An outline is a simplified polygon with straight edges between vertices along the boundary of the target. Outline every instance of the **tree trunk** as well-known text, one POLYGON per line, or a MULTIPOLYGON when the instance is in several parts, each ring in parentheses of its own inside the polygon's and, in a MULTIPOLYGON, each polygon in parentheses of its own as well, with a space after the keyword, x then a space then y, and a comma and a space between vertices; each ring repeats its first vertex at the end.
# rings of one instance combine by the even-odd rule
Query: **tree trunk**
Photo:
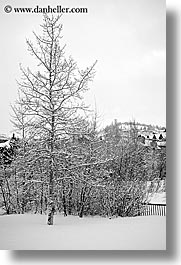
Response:
POLYGON ((67 211, 66 202, 65 191, 64 186, 64 182, 62 179, 62 202, 63 204, 64 216, 67 216, 67 211))
POLYGON ((49 225, 53 225, 53 220, 55 209, 55 205, 53 195, 53 180, 54 179, 50 178, 49 190, 48 201, 48 217, 47 224, 49 225))
POLYGON ((85 197, 85 192, 86 188, 84 186, 81 191, 81 197, 80 195, 81 199, 80 197, 80 202, 79 217, 82 218, 83 216, 84 209, 85 197))
POLYGON ((8 205, 5 194, 3 187, 0 181, 0 185, 3 197, 5 209, 6 209, 6 213, 9 214, 9 209, 8 205))
POLYGON ((82 218, 83 216, 85 205, 86 202, 91 190, 91 188, 85 187, 83 187, 81 191, 81 200, 80 204, 79 217, 82 218), (86 193, 87 191, 87 195, 86 193))
POLYGON ((49 225, 53 225, 53 219, 55 210, 55 206, 53 201, 49 200, 48 207, 48 217, 47 224, 49 225))
MULTIPOLYGON (((40 212, 42 215, 43 211, 43 203, 44 189, 44 185, 42 182, 41 187, 41 193, 40 206, 40 212)), ((43 180, 41 176, 41 181, 43 181, 43 180)))
POLYGON ((7 199, 8 203, 7 214, 8 214, 12 211, 10 211, 11 197, 11 192, 10 187, 6 173, 6 169, 4 165, 3 170, 4 168, 4 176, 6 184, 7 190, 6 195, 7 193, 7 199))
POLYGON ((23 180, 22 184, 23 188, 22 195, 21 210, 21 213, 24 214, 25 212, 26 201, 25 201, 26 187, 25 186, 26 182, 25 173, 23 173, 23 180))
POLYGON ((69 187, 68 202, 68 214, 71 215, 72 213, 72 200, 73 186, 73 182, 71 178, 69 187))
POLYGON ((16 192, 16 197, 17 209, 17 213, 20 214, 21 210, 19 209, 21 209, 20 205, 19 196, 18 184, 16 176, 16 170, 15 168, 14 175, 15 182, 16 192))

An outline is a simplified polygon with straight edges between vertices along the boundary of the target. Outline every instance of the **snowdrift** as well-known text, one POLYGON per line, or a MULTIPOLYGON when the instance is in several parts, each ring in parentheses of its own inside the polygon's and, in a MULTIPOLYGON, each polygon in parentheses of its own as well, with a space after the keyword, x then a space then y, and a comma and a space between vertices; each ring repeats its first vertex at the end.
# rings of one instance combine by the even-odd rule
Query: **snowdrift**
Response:
POLYGON ((46 215, 36 215, 27 214, 23 215, 18 215, 0 216, 0 249, 21 250, 166 250, 166 218, 158 216, 143 216, 131 218, 120 218, 110 219, 98 217, 89 217, 81 218, 74 216, 63 217, 59 215, 55 216, 55 224, 51 226, 46 225, 46 215))

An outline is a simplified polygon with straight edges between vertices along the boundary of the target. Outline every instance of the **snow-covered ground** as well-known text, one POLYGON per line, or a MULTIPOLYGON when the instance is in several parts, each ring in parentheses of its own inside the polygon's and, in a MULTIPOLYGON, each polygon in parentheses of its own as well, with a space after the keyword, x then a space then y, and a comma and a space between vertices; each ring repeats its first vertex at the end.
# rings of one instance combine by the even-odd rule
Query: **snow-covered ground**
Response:
POLYGON ((149 203, 154 204, 166 204, 166 192, 163 192, 159 193, 155 193, 151 196, 150 197, 149 203))
POLYGON ((166 250, 166 218, 159 216, 146 216, 130 218, 120 218, 110 219, 98 217, 85 217, 81 219, 78 217, 72 216, 64 217, 59 215, 55 216, 55 224, 51 226, 46 225, 46 215, 36 215, 27 214, 23 215, 18 215, 0 216, 0 249, 23 250, 46 250, 44 249, 57 250, 166 250))

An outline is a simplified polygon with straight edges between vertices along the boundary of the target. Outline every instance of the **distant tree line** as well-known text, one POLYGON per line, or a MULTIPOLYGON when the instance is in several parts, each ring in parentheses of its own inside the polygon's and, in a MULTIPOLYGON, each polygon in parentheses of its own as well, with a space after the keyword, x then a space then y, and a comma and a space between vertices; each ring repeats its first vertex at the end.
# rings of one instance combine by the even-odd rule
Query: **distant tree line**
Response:
MULTIPOLYGON (((63 213, 64 216, 71 215, 77 215, 81 217, 89 215, 93 216, 98 215, 106 217, 119 216, 136 216, 140 214, 143 209, 143 202, 147 202, 148 194, 153 191, 147 189, 147 182, 157 183, 166 178, 166 154, 165 149, 159 150, 145 148, 139 144, 136 128, 134 124, 130 124, 130 129, 127 133, 127 137, 123 136, 122 131, 115 125, 107 126, 104 130, 104 136, 100 137, 99 132, 95 130, 95 125, 87 123, 87 134, 74 135, 65 139, 56 139, 54 178, 54 191, 53 195, 54 205, 54 213, 63 213)), ((3 151, 1 149, 0 170, 0 185, 1 189, 0 198, 0 207, 4 207, 7 214, 14 213, 24 213, 29 212, 45 214, 48 210, 48 194, 49 186, 48 178, 49 170, 48 158, 46 155, 46 144, 40 139, 20 139, 14 139, 12 149, 3 151)))

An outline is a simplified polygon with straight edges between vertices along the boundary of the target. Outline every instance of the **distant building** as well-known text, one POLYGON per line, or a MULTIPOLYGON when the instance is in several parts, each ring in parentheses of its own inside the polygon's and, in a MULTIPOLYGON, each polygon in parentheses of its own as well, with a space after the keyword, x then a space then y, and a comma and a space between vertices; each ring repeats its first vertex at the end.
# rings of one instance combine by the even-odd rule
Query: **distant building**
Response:
POLYGON ((166 128, 164 131, 160 131, 160 130, 156 132, 151 131, 147 131, 146 133, 145 129, 142 133, 140 130, 138 136, 138 140, 143 146, 152 147, 154 149, 160 149, 166 147, 166 128), (144 142, 143 140, 144 138, 144 142))
POLYGON ((8 141, 8 139, 5 135, 1 134, 0 135, 0 143, 6 143, 4 142, 8 141))

